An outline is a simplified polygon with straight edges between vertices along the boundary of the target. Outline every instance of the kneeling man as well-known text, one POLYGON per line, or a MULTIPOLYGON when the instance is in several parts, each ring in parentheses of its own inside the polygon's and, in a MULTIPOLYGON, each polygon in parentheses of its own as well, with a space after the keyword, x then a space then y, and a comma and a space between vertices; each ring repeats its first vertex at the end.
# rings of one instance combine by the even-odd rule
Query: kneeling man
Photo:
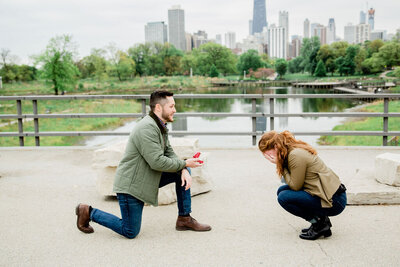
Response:
POLYGON ((192 179, 188 168, 194 168, 202 166, 201 160, 194 158, 183 160, 179 159, 174 152, 169 142, 166 122, 173 122, 173 117, 176 112, 173 93, 163 90, 157 90, 152 93, 150 99, 151 112, 136 124, 130 135, 124 156, 117 169, 114 185, 114 192, 116 192, 120 207, 122 219, 116 216, 84 204, 80 204, 76 207, 77 223, 78 229, 85 233, 93 233, 94 229, 89 224, 90 220, 100 224, 128 238, 135 238, 140 231, 143 207, 145 203, 158 206, 158 189, 170 183, 175 183, 178 209, 178 216, 176 224, 176 230, 208 231, 212 228, 208 225, 199 223, 190 216, 191 210, 191 197, 190 190, 192 179))

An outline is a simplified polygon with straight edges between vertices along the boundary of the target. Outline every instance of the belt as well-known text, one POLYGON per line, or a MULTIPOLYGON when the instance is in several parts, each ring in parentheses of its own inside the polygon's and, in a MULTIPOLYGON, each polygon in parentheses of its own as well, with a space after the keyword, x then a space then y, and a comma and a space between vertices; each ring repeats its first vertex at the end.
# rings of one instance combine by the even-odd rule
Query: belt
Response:
POLYGON ((344 184, 341 184, 338 189, 335 193, 336 194, 340 194, 346 192, 347 189, 346 188, 344 184))

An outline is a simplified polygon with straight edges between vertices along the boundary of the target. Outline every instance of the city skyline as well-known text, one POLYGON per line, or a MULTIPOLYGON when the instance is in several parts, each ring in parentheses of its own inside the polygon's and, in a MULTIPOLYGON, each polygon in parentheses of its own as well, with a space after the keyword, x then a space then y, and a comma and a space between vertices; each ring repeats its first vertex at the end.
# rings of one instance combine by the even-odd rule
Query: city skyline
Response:
MULTIPOLYGON (((6 1, 0 3, 0 48, 8 48, 23 61, 31 55, 38 54, 44 50, 50 38, 63 34, 71 34, 74 41, 79 45, 79 57, 87 56, 92 48, 102 48, 112 42, 122 49, 127 49, 135 44, 144 42, 144 27, 148 22, 163 21, 168 25, 168 9, 175 5, 180 5, 185 12, 185 31, 192 34, 200 30, 206 31, 210 39, 214 39, 217 34, 223 35, 228 32, 236 32, 236 41, 240 42, 248 36, 249 22, 253 16, 253 0, 211 1, 205 0, 200 3, 186 0, 180 1, 160 1, 150 0, 145 2, 135 1, 128 2, 120 0, 110 1, 42 0, 33 1, 23 0, 6 1)), ((333 7, 328 8, 314 0, 300 2, 292 0, 270 1, 266 0, 266 5, 268 25, 279 23, 279 11, 289 11, 289 36, 296 35, 303 35, 303 22, 307 18, 313 23, 318 23, 327 26, 330 18, 334 18, 336 25, 336 35, 344 39, 344 26, 350 23, 359 24, 360 11, 367 11, 366 1, 350 1, 338 0, 333 7)), ((400 2, 385 0, 369 2, 368 8, 372 7, 376 10, 375 17, 375 29, 385 30, 389 33, 395 33, 396 29, 400 28, 400 22, 395 11, 400 10, 400 2)))

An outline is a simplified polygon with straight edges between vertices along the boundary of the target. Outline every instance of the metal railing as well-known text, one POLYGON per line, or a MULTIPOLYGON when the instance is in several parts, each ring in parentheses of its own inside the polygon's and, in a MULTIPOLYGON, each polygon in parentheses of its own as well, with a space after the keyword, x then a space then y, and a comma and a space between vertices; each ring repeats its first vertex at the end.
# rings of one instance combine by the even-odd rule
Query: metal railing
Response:
MULTIPOLYGON (((252 125, 251 131, 245 132, 214 132, 210 131, 202 132, 172 131, 168 134, 176 136, 191 135, 238 135, 251 136, 253 145, 255 145, 257 136, 265 132, 256 130, 256 117, 263 117, 269 118, 269 130, 273 130, 275 126, 274 119, 280 117, 382 117, 383 131, 328 131, 292 132, 296 135, 300 135, 311 136, 315 135, 340 136, 382 136, 382 142, 383 146, 388 145, 388 136, 400 136, 400 131, 388 131, 388 122, 390 117, 400 117, 400 113, 389 112, 389 100, 399 100, 400 94, 330 94, 178 94, 173 96, 176 99, 251 99, 252 107, 251 113, 226 113, 218 112, 176 113, 175 117, 251 117, 252 125), (289 98, 322 98, 345 99, 383 99, 384 103, 384 112, 321 112, 291 113, 275 113, 274 104, 274 99, 286 99, 289 98), (270 108, 268 113, 256 112, 256 99, 268 99, 270 108)), ((35 137, 35 142, 36 146, 40 146, 40 136, 106 136, 129 135, 129 132, 102 131, 52 131, 40 131, 39 126, 39 119, 72 118, 139 118, 146 115, 146 102, 149 98, 149 95, 75 95, 73 96, 4 96, 0 97, 0 101, 16 101, 17 107, 17 114, 0 114, 0 119, 16 119, 18 122, 18 132, 0 132, 0 137, 19 137, 19 142, 20 146, 24 146, 24 137, 35 137), (142 106, 141 113, 110 113, 38 114, 38 101, 47 100, 92 100, 95 99, 114 99, 137 100, 141 102, 142 106), (22 101, 32 101, 33 107, 32 114, 22 114, 22 101), (33 119, 34 125, 34 132, 25 132, 23 128, 23 119, 33 119)))

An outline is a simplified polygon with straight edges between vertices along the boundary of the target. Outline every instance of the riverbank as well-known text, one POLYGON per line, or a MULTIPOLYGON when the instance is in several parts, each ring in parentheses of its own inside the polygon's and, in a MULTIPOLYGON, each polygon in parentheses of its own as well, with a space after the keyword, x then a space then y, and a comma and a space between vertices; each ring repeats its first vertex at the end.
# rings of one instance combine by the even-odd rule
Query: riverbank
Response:
MULTIPOLYGON (((318 144, 323 145, 346 146, 378 146, 382 145, 382 137, 378 136, 323 136, 319 139, 318 144)), ((350 118, 345 120, 343 124, 338 125, 333 128, 333 131, 383 131, 383 118, 350 118)), ((352 110, 355 112, 383 112, 383 101, 377 101, 372 103, 364 105, 356 110, 352 110)), ((400 131, 400 118, 389 118, 389 131, 400 131)), ((389 101, 389 112, 400 112, 400 101, 389 101)), ((389 141, 390 139, 393 137, 389 137, 389 141)))
MULTIPOLYGON (((128 101, 117 99, 97 99, 95 100, 66 100, 58 101, 44 100, 39 102, 38 109, 38 114, 53 114, 86 113, 140 113, 141 109, 141 103, 134 101, 128 101)), ((81 118, 77 119, 40 119, 40 131, 96 131, 116 128, 122 125, 130 119, 122 118, 81 118)), ((64 146, 81 145, 85 141, 86 137, 57 136, 53 137, 41 137, 40 142, 42 146, 64 146)), ((0 130, 3 132, 18 132, 18 124, 10 120, 0 120, 0 130)), ((1 110, 0 114, 17 114, 15 101, 7 101, 7 103, 2 102, 1 110)), ((0 146, 19 146, 19 137, 8 137, 6 138, 0 138, 0 146)), ((23 113, 32 113, 32 101, 22 101, 23 113)), ((24 131, 29 132, 34 132, 34 124, 32 120, 28 120, 23 123, 24 131)), ((25 146, 35 146, 35 141, 34 137, 25 137, 25 146)))

